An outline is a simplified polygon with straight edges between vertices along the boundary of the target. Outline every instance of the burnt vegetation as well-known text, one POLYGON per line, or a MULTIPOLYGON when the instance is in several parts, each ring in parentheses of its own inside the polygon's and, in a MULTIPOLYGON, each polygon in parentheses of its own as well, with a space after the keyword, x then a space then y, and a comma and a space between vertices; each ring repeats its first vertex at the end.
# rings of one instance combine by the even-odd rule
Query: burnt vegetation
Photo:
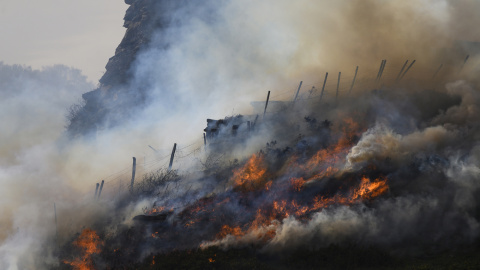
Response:
MULTIPOLYGON (((450 243, 452 235, 461 235, 462 225, 461 217, 451 212, 459 226, 446 233, 431 220, 421 218, 414 225, 423 236, 409 234, 386 242, 372 238, 373 243, 351 235, 339 243, 323 242, 321 234, 306 238, 304 243, 290 247, 284 246, 277 252, 268 252, 285 222, 294 219, 299 227, 307 227, 323 213, 330 216, 348 209, 357 215, 372 216, 376 213, 386 219, 377 225, 382 234, 388 234, 390 219, 397 218, 391 205, 409 198, 442 198, 441 206, 431 213, 432 217, 450 208, 449 203, 455 199, 447 190, 458 189, 445 172, 452 165, 445 152, 428 150, 411 151, 410 156, 400 158, 393 151, 375 155, 363 160, 355 156, 351 165, 348 157, 356 152, 352 148, 361 146, 368 130, 375 130, 371 123, 378 111, 376 100, 359 113, 349 113, 321 120, 322 114, 298 112, 291 109, 278 112, 253 126, 256 116, 238 116, 208 121, 208 150, 203 158, 198 160, 201 166, 201 174, 180 174, 177 170, 162 169, 148 173, 131 187, 125 200, 132 203, 146 199, 151 203, 128 224, 103 221, 93 226, 104 243, 103 249, 90 257, 94 266, 109 269, 290 269, 294 268, 309 269, 432 269, 439 266, 437 259, 448 265, 463 265, 467 267, 477 261, 472 254, 477 254, 476 248, 457 240, 455 246, 466 245, 471 251, 448 260, 441 256, 450 249, 445 243, 450 243), (280 128, 276 138, 268 141, 250 157, 240 159, 231 154, 239 147, 245 147, 266 130, 274 130, 280 128), (466 258, 461 263, 456 258, 466 258)), ((401 104, 397 109, 407 117, 418 118, 417 127, 426 126, 435 118, 429 110, 409 110, 401 104)), ((81 252, 73 240, 61 249, 64 261, 81 252)), ((435 110, 440 113, 461 104, 454 95, 451 101, 437 102, 435 110)), ((396 106, 394 94, 372 92, 370 94, 396 106)), ((117 210, 120 215, 128 203, 124 202, 117 210)), ((418 211, 428 212, 426 205, 421 205, 418 211)), ((403 123, 398 123, 399 131, 404 128, 403 123)), ((471 217, 479 218, 474 210, 471 217)), ((68 269, 68 265, 62 265, 60 269, 68 269)))
MULTIPOLYGON (((219 119, 207 119, 204 145, 196 166, 174 170, 164 168, 147 174, 126 189, 108 217, 94 222, 91 227, 98 235, 85 248, 78 244, 85 231, 69 239, 59 250, 60 269, 70 269, 77 258, 85 258, 82 266, 101 269, 423 269, 478 269, 480 204, 478 174, 479 103, 477 85, 460 81, 445 87, 446 83, 456 79, 461 71, 455 64, 445 65, 442 77, 434 80, 422 73, 413 80, 402 80, 406 74, 411 75, 417 61, 405 62, 399 73, 383 73, 391 64, 382 60, 376 79, 359 78, 356 85, 358 66, 348 91, 339 92, 340 78, 339 73, 336 93, 324 92, 328 74, 303 97, 299 95, 303 81, 299 86, 293 101, 270 101, 275 109, 267 110, 270 91, 266 101, 251 103, 260 110, 251 115, 234 115, 219 119), (86 256, 91 245, 98 246, 86 256)), ((99 88, 83 95, 85 102, 71 107, 68 113, 69 130, 72 135, 88 133, 103 125, 107 128, 118 125, 136 113, 148 100, 148 85, 129 85, 130 67, 138 53, 147 46, 153 29, 164 29, 168 20, 150 14, 150 8, 168 12, 160 4, 145 0, 129 1, 130 7, 125 18, 127 34, 109 63, 99 88)), ((158 47, 165 49, 170 45, 161 41, 158 47)), ((165 94, 166 104, 172 96, 165 94)))

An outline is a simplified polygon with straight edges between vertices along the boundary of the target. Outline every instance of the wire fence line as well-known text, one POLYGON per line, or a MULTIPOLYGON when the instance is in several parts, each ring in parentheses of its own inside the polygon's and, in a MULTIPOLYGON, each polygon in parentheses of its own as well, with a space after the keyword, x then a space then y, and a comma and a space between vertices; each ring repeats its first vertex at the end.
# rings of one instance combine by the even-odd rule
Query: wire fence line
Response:
MULTIPOLYGON (((330 72, 326 82, 324 77, 316 82, 306 84, 302 84, 299 95, 295 102, 310 101, 320 102, 330 100, 334 97, 341 97, 349 94, 357 89, 364 89, 368 87, 380 88, 386 85, 390 85, 399 81, 398 79, 401 72, 390 67, 382 71, 381 76, 363 76, 353 75, 354 73, 346 75, 342 75, 339 83, 337 79, 337 74, 330 72)), ((144 155, 144 162, 137 162, 137 172, 135 178, 140 179, 147 174, 160 169, 166 169, 169 164, 169 160, 171 153, 165 155, 159 156, 158 151, 151 147, 154 151, 151 155, 144 155), (148 163, 145 159, 149 158, 148 163)), ((109 190, 110 185, 110 191, 117 189, 116 193, 129 188, 131 184, 132 172, 132 165, 130 165, 101 179, 107 184, 105 191, 109 190)), ((191 159, 190 162, 198 161, 196 154, 204 152, 203 136, 185 146, 176 149, 174 165, 180 163, 186 159, 191 159)), ((291 96, 290 100, 283 100, 287 104, 293 101, 299 86, 292 87, 276 90, 270 99, 285 99, 291 96)), ((432 75, 431 69, 428 71, 416 69, 414 74, 423 76, 432 75)), ((267 111, 266 115, 275 115, 278 111, 267 111)), ((85 195, 90 192, 89 190, 85 195)))
MULTIPOLYGON (((114 193, 118 193, 131 187, 132 173, 133 164, 128 166, 101 179, 99 182, 104 181, 104 184, 102 194, 114 192, 114 193)), ((154 158, 148 162, 136 162, 136 170, 135 179, 141 179, 146 175, 161 169, 166 169, 170 162, 171 154, 159 156, 154 153, 153 156, 154 158)), ((185 146, 178 148, 175 153, 175 162, 174 164, 179 162, 183 159, 190 158, 196 153, 200 153, 203 147, 203 135, 202 137, 185 146), (199 146, 201 142, 201 146, 199 146)), ((87 191, 82 195, 86 196, 89 193, 96 194, 93 189, 87 191)))
MULTIPOLYGON (((381 78, 377 81, 378 74, 375 68, 369 67, 369 74, 364 74, 360 66, 354 88, 358 87, 360 81, 375 81, 379 83, 386 80, 387 78, 393 81, 397 81, 403 77, 408 78, 409 74, 421 75, 426 80, 432 80, 437 74, 437 78, 442 74, 439 74, 449 69, 458 69, 458 72, 464 72, 465 68, 461 69, 463 65, 442 65, 443 69, 437 67, 439 66, 432 66, 432 68, 424 69, 417 69, 413 66, 414 71, 406 72, 406 70, 402 69, 402 65, 398 66, 397 65, 393 66, 388 63, 382 72, 381 78), (400 75, 404 72, 403 76, 400 75)), ((275 94, 272 94, 271 98, 277 98, 289 96, 294 97, 298 86, 290 86, 292 87, 277 90, 275 94)), ((345 87, 349 89, 355 73, 352 68, 351 72, 350 69, 346 74, 342 72, 341 79, 341 87, 345 87)), ((302 91, 303 93, 307 88, 309 92, 314 85, 316 91, 320 91, 323 85, 325 73, 320 75, 321 79, 315 82, 306 84, 302 84, 302 91)), ((332 87, 336 88, 338 72, 328 72, 329 74, 325 87, 327 89, 332 87)))

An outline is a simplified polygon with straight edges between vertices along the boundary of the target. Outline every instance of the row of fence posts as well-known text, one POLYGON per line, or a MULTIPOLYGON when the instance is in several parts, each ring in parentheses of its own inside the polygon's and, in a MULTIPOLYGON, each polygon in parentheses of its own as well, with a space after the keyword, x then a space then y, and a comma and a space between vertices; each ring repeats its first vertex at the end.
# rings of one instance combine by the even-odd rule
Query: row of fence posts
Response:
POLYGON ((95 192, 94 199, 98 200, 99 199, 103 189, 104 184, 104 180, 102 180, 101 185, 98 183, 96 183, 96 187, 95 192))
MULTIPOLYGON (((133 157, 132 172, 131 182, 130 187, 130 191, 133 191, 133 187, 135 182, 136 168, 136 157, 133 157)), ((104 184, 104 180, 102 180, 101 184, 97 183, 96 184, 94 199, 97 200, 99 199, 103 189, 104 184)), ((172 169, 174 159, 176 151, 177 145, 178 144, 174 143, 170 159, 168 171, 172 169)), ((206 146, 206 142, 205 133, 204 135, 204 140, 206 146)))
MULTIPOLYGON (((415 64, 416 60, 414 60, 408 65, 409 60, 406 60, 396 78, 396 82, 399 82, 407 73, 412 67, 415 64)), ((375 79, 375 82, 379 82, 383 75, 387 61, 386 59, 382 59, 379 70, 375 79)), ((130 189, 132 192, 134 187, 136 168, 136 158, 133 156, 132 175, 130 189)), ((104 184, 104 180, 102 180, 101 184, 96 183, 95 195, 94 197, 97 201, 100 197, 104 184)), ((177 146, 175 142, 174 144, 170 159, 168 170, 172 169, 174 159, 177 146)), ((323 97, 328 77, 328 72, 326 72, 321 91, 319 100, 321 101, 323 97)), ((359 68, 359 66, 356 66, 355 73, 351 84, 349 89, 348 94, 350 94, 355 84, 359 68)), ((341 77, 341 72, 339 71, 338 76, 335 99, 338 100, 341 77)), ((257 122, 259 115, 256 115, 254 122, 247 121, 247 125, 249 131, 254 128, 257 122)), ((271 91, 268 91, 263 114, 264 119, 266 114, 270 97, 271 91)), ((297 101, 303 82, 301 80, 299 85, 294 98, 293 103, 297 101)), ((443 63, 442 62, 432 77, 433 80, 437 76, 443 67, 443 63)), ((459 72, 463 69, 469 58, 468 54, 461 65, 459 72)), ((207 147, 207 140, 206 135, 207 134, 203 133, 204 146, 207 147)), ((309 98, 316 90, 314 85, 310 91, 309 98)), ((149 145, 156 153, 158 151, 149 145)), ((55 210, 55 217, 56 215, 56 208, 55 210)))
MULTIPOLYGON (((402 67, 396 78, 396 82, 399 82, 407 73, 412 67, 415 64, 416 60, 413 60, 407 68, 408 61, 410 60, 406 60, 406 61, 402 67)), ((381 62, 375 81, 375 82, 379 82, 383 75, 386 66, 387 60, 383 59, 381 62)), ((359 66, 356 66, 355 73, 351 85, 349 89, 348 94, 350 94, 355 85, 356 79, 358 72, 359 66)), ((324 93, 326 84, 328 77, 328 72, 326 72, 321 91, 319 100, 322 100, 324 93)), ((339 71, 338 76, 335 99, 338 100, 339 90, 341 77, 341 73, 339 71)), ((295 103, 298 97, 303 81, 301 81, 294 97, 293 103, 295 103)), ((432 79, 434 79, 443 67, 443 62, 433 75, 432 79)), ((467 55, 463 62, 461 68, 460 66, 459 72, 462 70, 469 58, 469 55, 467 55)), ((268 94, 264 112, 264 116, 265 114, 270 94, 268 90, 268 94)), ((314 85, 310 91, 309 98, 316 89, 314 85)))

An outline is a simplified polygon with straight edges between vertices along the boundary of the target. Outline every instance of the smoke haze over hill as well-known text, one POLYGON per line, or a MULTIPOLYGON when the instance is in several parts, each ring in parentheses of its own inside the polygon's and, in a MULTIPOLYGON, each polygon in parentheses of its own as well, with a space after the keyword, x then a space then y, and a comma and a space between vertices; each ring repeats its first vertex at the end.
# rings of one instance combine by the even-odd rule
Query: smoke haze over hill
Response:
MULTIPOLYGON (((125 71, 129 80, 119 83, 102 83, 98 89, 85 95, 85 107, 76 107, 79 124, 64 134, 65 117, 71 104, 80 103, 80 95, 94 88, 78 70, 56 65, 37 70, 21 66, 0 65, 0 110, 2 121, 0 160, 1 207, 0 268, 9 269, 63 267, 55 248, 66 246, 83 227, 95 226, 110 243, 122 245, 124 228, 138 228, 133 260, 140 260, 154 251, 171 249, 181 245, 234 247, 259 244, 264 252, 283 252, 306 245, 311 247, 349 243, 376 245, 397 251, 418 254, 424 249, 438 250, 470 244, 478 238, 479 125, 478 58, 473 49, 480 40, 476 28, 480 6, 476 1, 319 1, 214 1, 160 1, 148 16, 160 16, 161 27, 154 28, 125 71), (247 115, 238 132, 247 131, 246 121, 255 122, 249 102, 265 99, 268 90, 272 91, 271 100, 291 102, 301 79, 304 83, 295 106, 278 113, 268 111, 265 120, 260 116, 255 132, 243 141, 204 152, 202 133, 206 119, 243 114, 247 115), (131 156, 138 159, 138 179, 150 169, 165 166, 174 142, 179 143, 179 162, 174 164, 183 177, 176 191, 159 196, 129 197, 126 186, 130 182, 131 156), (184 236, 177 239, 166 236, 161 245, 148 237, 158 228, 138 225, 131 218, 142 213, 142 208, 155 208, 157 202, 174 209, 166 229, 184 236), (252 191, 232 179, 259 150, 265 151, 264 169, 270 177, 252 191), (346 200, 364 181, 364 175, 374 184, 385 182, 390 187, 377 198, 369 194, 346 200), (209 207, 223 212, 231 229, 219 232, 220 222, 201 223, 216 217, 208 211, 209 207), (280 200, 295 201, 302 207, 310 207, 303 215, 289 208, 280 214, 273 205, 282 205, 280 200), (397 75, 406 59, 417 61, 403 81, 396 82, 397 75), (104 200, 92 201, 95 183, 106 179, 104 200), (381 59, 388 59, 382 80, 374 81, 381 59), (293 179, 305 182, 300 191, 293 191, 289 183, 293 179), (57 202, 58 240, 55 237, 53 202, 57 202), (329 156, 313 166, 311 159, 326 150, 329 156), (348 96, 356 65, 360 70, 354 90, 348 96), (258 210, 275 213, 270 220, 257 218, 258 210), (339 70, 343 73, 338 100, 335 92, 339 70), (312 202, 324 194, 324 206, 315 209, 312 202), (320 93, 325 73, 329 72, 325 95, 320 93), (198 219, 199 225, 191 230, 183 226, 198 219), (204 203, 205 211, 195 212, 196 202, 204 203), (337 171, 327 176, 325 163, 337 171), (209 155, 218 162, 207 168, 209 155), (240 219, 228 219, 237 212, 244 213, 240 219), (432 78, 440 64, 444 65, 436 78, 432 78), (276 147, 264 146, 274 140, 276 147), (471 57, 463 67, 466 54, 471 57)), ((148 0, 131 1, 140 10, 148 0)), ((132 21, 129 29, 145 29, 132 21)), ((106 255, 98 261, 106 264, 106 255)), ((124 47, 117 50, 121 58, 124 47)))

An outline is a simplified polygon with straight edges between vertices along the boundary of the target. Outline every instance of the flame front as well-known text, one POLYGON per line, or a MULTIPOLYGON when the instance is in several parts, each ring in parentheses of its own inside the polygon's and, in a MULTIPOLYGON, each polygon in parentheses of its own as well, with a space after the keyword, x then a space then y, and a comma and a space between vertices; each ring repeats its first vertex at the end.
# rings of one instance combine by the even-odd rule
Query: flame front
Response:
MULTIPOLYGON (((231 239, 238 241, 254 239, 259 243, 265 244, 274 238, 284 219, 292 217, 301 222, 309 222, 314 214, 328 207, 336 205, 351 205, 369 201, 387 192, 389 188, 386 177, 382 176, 372 179, 367 176, 358 177, 358 172, 350 174, 344 170, 346 161, 346 156, 361 134, 361 130, 358 124, 351 119, 346 119, 341 125, 336 128, 332 137, 335 142, 328 147, 319 149, 311 154, 298 152, 278 163, 267 161, 268 154, 262 152, 252 155, 241 167, 233 170, 230 182, 233 188, 229 193, 204 197, 187 206, 179 215, 183 229, 196 230, 206 222, 219 224, 213 242, 231 239)), ((368 167, 366 172, 359 175, 367 175, 377 170, 373 167, 368 167)), ((150 212, 156 213, 164 210, 163 206, 150 212)), ((152 238, 157 238, 158 234, 153 234, 152 238)))
POLYGON ((76 270, 91 270, 95 269, 93 261, 91 257, 94 254, 100 253, 103 245, 103 241, 101 241, 99 237, 95 231, 87 228, 83 230, 79 237, 75 240, 73 244, 81 249, 83 254, 80 258, 76 258, 72 261, 64 261, 64 263, 72 266, 76 270))
POLYGON ((247 234, 255 234, 259 240, 267 241, 275 237, 277 227, 283 219, 292 216, 299 220, 308 221, 312 214, 333 205, 350 205, 367 201, 386 193, 388 189, 387 178, 383 176, 373 180, 364 175, 360 180, 355 180, 356 184, 345 183, 343 187, 339 187, 334 196, 320 193, 306 201, 301 192, 311 192, 308 183, 323 179, 331 178, 335 179, 345 161, 346 156, 361 132, 358 124, 351 119, 345 119, 338 132, 343 135, 337 138, 337 142, 326 149, 320 149, 309 158, 302 161, 296 156, 289 158, 281 169, 271 175, 267 185, 266 171, 275 171, 266 167, 263 154, 255 154, 251 156, 243 167, 235 171, 232 180, 235 189, 246 193, 264 188, 267 194, 258 207, 253 220, 242 224, 226 224, 222 226, 220 232, 216 235, 216 239, 220 240, 229 236, 239 240, 247 234), (286 175, 292 175, 286 185, 281 180, 286 175), (288 192, 293 190, 294 194, 288 192))

